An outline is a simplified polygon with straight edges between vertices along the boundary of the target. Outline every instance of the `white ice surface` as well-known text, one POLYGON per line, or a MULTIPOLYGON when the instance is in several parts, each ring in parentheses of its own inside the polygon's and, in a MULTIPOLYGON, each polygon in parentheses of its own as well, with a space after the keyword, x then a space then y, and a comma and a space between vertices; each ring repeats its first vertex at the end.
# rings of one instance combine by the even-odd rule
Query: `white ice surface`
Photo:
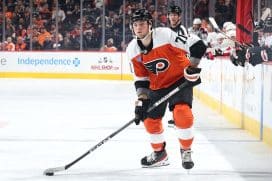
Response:
POLYGON ((171 118, 169 111, 164 119, 165 129, 165 135, 167 142, 167 149, 171 164, 166 167, 146 169, 140 167, 140 158, 152 152, 148 142, 148 138, 144 130, 143 125, 137 126, 133 124, 67 170, 57 173, 52 177, 42 175, 43 171, 48 168, 63 166, 73 161, 103 139, 118 129, 133 118, 135 94, 133 82, 80 80, 17 79, 0 79, 0 181, 16 180, 23 181, 39 181, 43 180, 66 181, 74 180, 79 181, 87 180, 92 181, 182 181, 189 181, 193 180, 202 181, 246 181, 272 181, 272 148, 266 145, 242 130, 230 124, 217 113, 210 110, 195 99, 193 110, 195 114, 195 140, 193 144, 193 158, 195 162, 195 166, 189 173, 182 168, 178 144, 174 128, 167 128, 167 120, 171 118))

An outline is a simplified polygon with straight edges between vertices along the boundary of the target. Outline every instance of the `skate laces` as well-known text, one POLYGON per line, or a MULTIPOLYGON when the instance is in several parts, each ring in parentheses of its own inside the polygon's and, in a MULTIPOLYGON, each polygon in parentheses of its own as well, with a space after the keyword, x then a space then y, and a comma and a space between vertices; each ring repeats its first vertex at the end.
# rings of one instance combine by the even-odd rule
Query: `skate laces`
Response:
POLYGON ((191 162, 192 161, 191 156, 192 151, 190 150, 182 150, 182 158, 183 162, 191 162))
POLYGON ((160 155, 165 151, 161 151, 159 152, 153 152, 149 155, 147 157, 147 161, 155 161, 159 156, 160 155))
POLYGON ((153 152, 151 154, 147 156, 147 161, 152 161, 156 160, 157 156, 157 153, 153 152))

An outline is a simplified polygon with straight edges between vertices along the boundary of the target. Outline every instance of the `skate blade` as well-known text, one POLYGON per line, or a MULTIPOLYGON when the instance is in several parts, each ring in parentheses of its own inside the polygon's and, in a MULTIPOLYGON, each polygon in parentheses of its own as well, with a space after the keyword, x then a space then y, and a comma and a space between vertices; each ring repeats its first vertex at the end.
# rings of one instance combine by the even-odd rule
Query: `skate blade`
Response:
POLYGON ((194 167, 194 163, 190 163, 193 164, 186 168, 183 164, 182 166, 187 172, 187 174, 190 174, 191 169, 194 167))
POLYGON ((168 127, 171 128, 175 128, 175 125, 173 124, 168 124, 168 127))
POLYGON ((166 159, 156 163, 152 165, 146 166, 148 165, 142 165, 142 168, 153 168, 165 166, 171 165, 170 164, 168 160, 168 158, 166 158, 166 159))

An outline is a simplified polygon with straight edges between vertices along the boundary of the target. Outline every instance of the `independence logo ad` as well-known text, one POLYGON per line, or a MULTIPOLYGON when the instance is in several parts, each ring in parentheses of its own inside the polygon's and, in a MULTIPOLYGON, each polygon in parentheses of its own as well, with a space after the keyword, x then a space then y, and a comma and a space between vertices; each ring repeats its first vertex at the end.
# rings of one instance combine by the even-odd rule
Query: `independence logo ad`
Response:
POLYGON ((53 58, 55 57, 49 58, 32 58, 28 57, 26 58, 18 58, 18 63, 19 65, 23 65, 38 66, 71 66, 78 67, 80 64, 80 59, 78 58, 71 59, 63 58, 53 58))

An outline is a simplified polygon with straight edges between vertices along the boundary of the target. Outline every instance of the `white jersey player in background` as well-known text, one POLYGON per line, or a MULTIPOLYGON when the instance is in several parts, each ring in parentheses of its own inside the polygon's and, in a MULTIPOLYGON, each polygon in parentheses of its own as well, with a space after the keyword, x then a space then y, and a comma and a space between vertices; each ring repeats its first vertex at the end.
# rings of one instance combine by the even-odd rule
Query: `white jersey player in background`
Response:
POLYGON ((182 11, 180 7, 178 6, 170 6, 169 11, 168 9, 168 14, 169 26, 172 30, 179 34, 187 37, 188 35, 187 29, 182 25, 182 21, 181 20, 182 16, 181 15, 182 11))

